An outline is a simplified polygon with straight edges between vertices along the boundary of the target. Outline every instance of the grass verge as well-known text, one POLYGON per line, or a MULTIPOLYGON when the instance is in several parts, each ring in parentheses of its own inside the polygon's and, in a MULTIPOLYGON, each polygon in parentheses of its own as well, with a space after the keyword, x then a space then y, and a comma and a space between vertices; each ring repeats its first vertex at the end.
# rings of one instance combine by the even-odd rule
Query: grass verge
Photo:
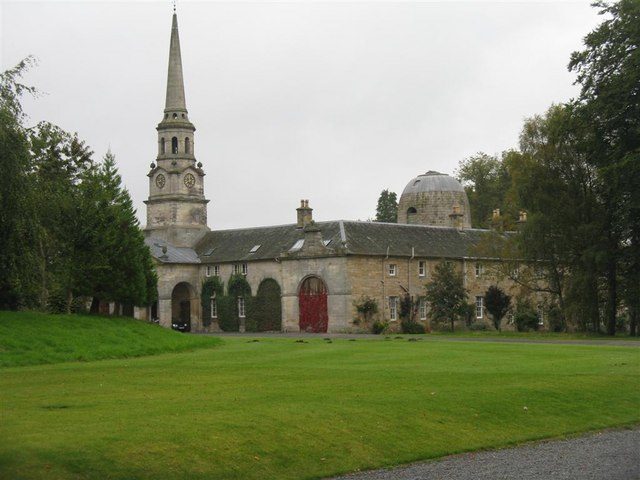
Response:
POLYGON ((129 318, 71 315, 53 315, 35 312, 14 312, 0 311, 0 367, 54 363, 72 361, 87 361, 113 358, 134 357, 170 352, 177 352, 218 345, 223 342, 217 338, 186 335, 151 324, 129 318))
POLYGON ((281 479, 320 478, 348 471, 393 465, 465 451, 506 446, 526 441, 640 422, 640 351, 637 347, 388 340, 258 339, 228 337, 220 348, 132 359, 3 369, 0 377, 1 437, 12 441, 0 444, 1 478, 154 479, 281 479))

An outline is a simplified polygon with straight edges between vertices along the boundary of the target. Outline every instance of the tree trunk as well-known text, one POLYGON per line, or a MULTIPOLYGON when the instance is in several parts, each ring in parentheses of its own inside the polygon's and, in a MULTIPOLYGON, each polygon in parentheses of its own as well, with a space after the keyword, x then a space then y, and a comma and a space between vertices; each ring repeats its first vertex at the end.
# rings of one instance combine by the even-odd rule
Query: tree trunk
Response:
POLYGON ((451 332, 454 332, 454 321, 455 321, 453 317, 451 319, 451 332))
POLYGON ((93 297, 90 309, 90 314, 95 315, 99 314, 99 307, 100 301, 97 297, 93 297))
POLYGON ((73 299, 73 294, 71 289, 67 289, 66 302, 66 312, 67 314, 71 314, 73 299))
POLYGON ((606 318, 607 326, 607 334, 613 336, 616 332, 617 297, 617 282, 616 273, 617 275, 616 261, 612 254, 610 254, 611 256, 608 262, 606 274, 607 286, 607 314, 606 318))
POLYGON ((638 335, 638 312, 637 308, 634 307, 636 306, 630 306, 628 310, 629 310, 630 328, 630 336, 634 337, 638 335))
POLYGON ((40 291, 40 309, 46 309, 48 297, 47 285, 47 281, 46 258, 45 251, 41 235, 38 240, 39 245, 40 259, 41 290, 40 291))

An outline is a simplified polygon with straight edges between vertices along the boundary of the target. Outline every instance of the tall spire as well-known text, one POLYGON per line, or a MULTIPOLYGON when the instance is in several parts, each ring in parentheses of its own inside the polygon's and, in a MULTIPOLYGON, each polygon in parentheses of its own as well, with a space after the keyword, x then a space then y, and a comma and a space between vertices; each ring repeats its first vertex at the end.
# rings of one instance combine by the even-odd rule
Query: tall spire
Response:
POLYGON ((166 97, 165 112, 171 112, 175 111, 186 112, 186 107, 182 67, 177 15, 174 10, 173 16, 170 45, 166 97))

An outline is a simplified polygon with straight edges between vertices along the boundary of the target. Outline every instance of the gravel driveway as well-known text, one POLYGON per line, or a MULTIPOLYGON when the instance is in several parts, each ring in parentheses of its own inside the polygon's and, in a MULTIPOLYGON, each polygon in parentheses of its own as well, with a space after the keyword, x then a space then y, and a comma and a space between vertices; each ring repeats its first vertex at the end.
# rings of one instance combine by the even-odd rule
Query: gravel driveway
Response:
POLYGON ((334 478, 333 480, 502 480, 510 479, 531 480, 640 480, 640 427, 628 430, 611 430, 570 439, 538 442, 512 448, 451 456, 438 460, 417 463, 406 466, 389 469, 358 473, 334 478))

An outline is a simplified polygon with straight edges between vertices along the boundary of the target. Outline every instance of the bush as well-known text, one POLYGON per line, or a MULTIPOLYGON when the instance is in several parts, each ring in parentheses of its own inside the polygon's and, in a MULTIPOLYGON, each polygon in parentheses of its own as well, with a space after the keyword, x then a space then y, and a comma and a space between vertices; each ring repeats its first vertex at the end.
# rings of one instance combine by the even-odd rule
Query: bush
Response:
POLYGON ((486 331, 487 329, 487 325, 483 322, 474 322, 467 326, 470 331, 486 331))
POLYGON ((372 333, 377 334, 381 334, 385 332, 388 328, 389 325, 388 322, 375 321, 372 326, 372 333))
MULTIPOLYGON (((370 297, 366 296, 362 296, 358 301, 353 303, 358 313, 361 314, 365 322, 368 322, 371 318, 378 310, 378 305, 376 300, 370 297)), ((359 323, 353 322, 357 325, 359 323)))
POLYGON ((514 321, 519 332, 535 331, 538 326, 538 315, 530 306, 526 305, 523 306, 519 305, 514 315, 514 321))
POLYGON ((564 318, 560 309, 557 305, 552 305, 549 309, 547 316, 550 330, 553 332, 562 332, 566 331, 566 324, 564 318))
POLYGON ((475 304, 465 303, 460 306, 460 316, 464 321, 466 326, 469 327, 474 323, 476 312, 476 308, 475 304))
POLYGON ((406 320, 401 322, 401 328, 403 333, 410 334, 423 334, 426 332, 424 326, 418 322, 406 320))

